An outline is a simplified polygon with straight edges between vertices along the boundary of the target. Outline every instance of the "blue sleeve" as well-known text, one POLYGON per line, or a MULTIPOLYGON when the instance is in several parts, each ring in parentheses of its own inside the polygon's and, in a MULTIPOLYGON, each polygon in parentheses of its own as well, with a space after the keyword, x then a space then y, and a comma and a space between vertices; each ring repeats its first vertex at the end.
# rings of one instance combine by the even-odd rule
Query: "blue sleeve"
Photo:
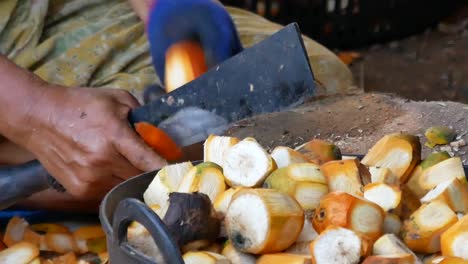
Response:
POLYGON ((163 83, 166 50, 173 44, 183 40, 196 40, 200 42, 204 50, 208 67, 212 67, 237 54, 242 50, 242 46, 234 24, 229 14, 223 6, 211 0, 158 0, 150 12, 147 27, 147 34, 154 66, 163 83))

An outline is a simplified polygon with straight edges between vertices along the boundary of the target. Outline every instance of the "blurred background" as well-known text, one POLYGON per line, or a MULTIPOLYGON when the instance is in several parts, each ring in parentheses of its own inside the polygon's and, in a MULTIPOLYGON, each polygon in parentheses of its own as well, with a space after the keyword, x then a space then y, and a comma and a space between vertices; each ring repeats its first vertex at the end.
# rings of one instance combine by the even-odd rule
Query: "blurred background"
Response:
POLYGON ((296 21, 300 26, 303 33, 335 52, 351 69, 358 85, 366 91, 374 91, 395 93, 414 100, 449 100, 468 103, 468 0, 463 0, 223 0, 224 4, 250 10, 270 20, 284 25, 296 21))

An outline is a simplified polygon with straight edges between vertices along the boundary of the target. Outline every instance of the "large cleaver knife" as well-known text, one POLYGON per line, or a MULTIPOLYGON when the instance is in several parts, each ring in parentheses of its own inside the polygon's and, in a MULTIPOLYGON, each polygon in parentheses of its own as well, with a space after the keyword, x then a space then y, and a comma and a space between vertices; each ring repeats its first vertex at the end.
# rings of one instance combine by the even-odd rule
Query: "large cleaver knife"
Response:
MULTIPOLYGON (((270 37, 232 57, 193 81, 141 107, 131 111, 128 118, 131 125, 140 122, 148 122, 162 129, 171 136, 178 145, 183 147, 204 141, 211 134, 221 135, 232 123, 258 114, 283 111, 301 104, 305 99, 314 95, 315 89, 315 84, 313 75, 298 25, 294 23, 287 26, 270 37)), ((0 210, 10 206, 19 200, 35 193, 49 188, 64 191, 60 184, 35 160, 18 166, 0 168, 0 210)))

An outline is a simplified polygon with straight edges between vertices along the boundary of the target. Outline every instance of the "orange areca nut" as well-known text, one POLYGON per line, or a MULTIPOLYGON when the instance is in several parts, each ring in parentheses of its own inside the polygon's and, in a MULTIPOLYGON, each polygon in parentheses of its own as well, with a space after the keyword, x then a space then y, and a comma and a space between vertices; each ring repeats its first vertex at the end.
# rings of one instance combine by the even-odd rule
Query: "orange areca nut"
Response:
POLYGON ((256 264, 282 264, 286 263, 291 264, 311 264, 311 257, 309 256, 300 255, 287 253, 276 253, 274 254, 267 254, 263 255, 257 260, 256 264))
POLYGON ((437 264, 468 264, 468 260, 456 257, 443 257, 442 260, 437 264))
POLYGON ((405 221, 402 230, 402 234, 403 240, 408 247, 417 253, 429 254, 437 252, 441 250, 440 240, 441 234, 458 221, 457 215, 445 203, 438 201, 434 201, 423 205, 410 216, 410 218, 405 221))
POLYGON ((24 235, 25 231, 29 228, 29 223, 25 220, 22 218, 16 217, 12 217, 9 221, 6 228, 4 236, 3 241, 7 247, 10 247, 24 239, 24 235))
POLYGON ((183 156, 183 152, 179 147, 164 131, 157 127, 149 123, 145 122, 139 122, 134 124, 135 129, 137 133, 141 136, 143 140, 159 154, 165 159, 171 162, 181 159, 183 156))
POLYGON ((286 167, 292 164, 299 163, 305 163, 310 162, 308 158, 304 155, 299 152, 288 147, 283 146, 279 146, 274 148, 271 154, 272 157, 275 161, 279 169, 280 168, 286 167))
POLYGON ((400 254, 382 255, 373 256, 369 256, 361 263, 364 264, 415 264, 416 260, 414 256, 410 254, 404 253, 400 254))
POLYGON ((329 190, 331 192, 339 191, 346 192, 353 195, 363 196, 363 187, 371 182, 370 175, 369 171, 361 164, 357 158, 345 160, 335 161, 331 161, 324 164, 320 167, 321 170, 325 176, 328 184, 329 190))
POLYGON ((282 192, 270 189, 240 189, 233 197, 225 217, 226 230, 229 238, 235 248, 243 252, 254 254, 276 253, 285 250, 293 244, 300 234, 304 223, 304 212, 299 203, 290 196, 282 192))
POLYGON ((163 76, 165 81, 165 88, 168 93, 180 87, 204 74, 208 69, 205 59, 203 48, 198 42, 190 41, 181 41, 174 44, 168 48, 166 55, 165 76, 163 76))
POLYGON ((441 237, 441 246, 442 256, 457 257, 464 259, 468 261, 468 215, 466 215, 443 233, 441 237))
POLYGON ((312 257, 312 263, 317 264, 325 263, 332 264, 340 264, 345 263, 354 264, 358 264, 363 254, 363 243, 360 236, 351 230, 339 227, 330 227, 319 235, 310 245, 310 250, 312 257))
POLYGON ((412 135, 401 133, 397 133, 393 134, 387 135, 380 139, 369 151, 362 161, 362 164, 369 166, 389 168, 398 178, 401 183, 405 183, 415 167, 420 162, 421 156, 421 146, 419 138, 412 135))
POLYGON ((320 139, 314 139, 296 148, 295 150, 302 154, 310 161, 316 163, 320 165, 330 161, 337 160, 342 160, 342 155, 340 149, 335 145, 320 139))
POLYGON ((320 234, 326 229, 331 226, 335 226, 347 228, 352 230, 358 234, 363 236, 365 240, 369 240, 370 245, 383 234, 383 226, 385 215, 385 213, 381 207, 372 202, 356 196, 354 196, 344 192, 333 192, 328 194, 322 199, 318 208, 315 213, 313 220, 313 225, 316 231, 320 234))

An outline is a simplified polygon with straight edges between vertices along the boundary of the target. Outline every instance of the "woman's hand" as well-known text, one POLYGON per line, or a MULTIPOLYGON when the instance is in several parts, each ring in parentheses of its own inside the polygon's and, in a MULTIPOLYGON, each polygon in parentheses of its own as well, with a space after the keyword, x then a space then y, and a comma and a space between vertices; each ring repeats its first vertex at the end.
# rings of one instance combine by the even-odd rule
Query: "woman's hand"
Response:
POLYGON ((41 95, 30 108, 27 116, 16 129, 15 133, 10 133, 9 138, 33 153, 48 171, 52 175, 66 188, 68 193, 81 200, 90 200, 102 198, 111 188, 122 181, 145 171, 161 168, 166 162, 149 147, 143 141, 130 127, 127 120, 127 115, 130 109, 138 106, 137 100, 125 91, 112 89, 72 88, 44 85, 35 89, 42 89, 41 95))

